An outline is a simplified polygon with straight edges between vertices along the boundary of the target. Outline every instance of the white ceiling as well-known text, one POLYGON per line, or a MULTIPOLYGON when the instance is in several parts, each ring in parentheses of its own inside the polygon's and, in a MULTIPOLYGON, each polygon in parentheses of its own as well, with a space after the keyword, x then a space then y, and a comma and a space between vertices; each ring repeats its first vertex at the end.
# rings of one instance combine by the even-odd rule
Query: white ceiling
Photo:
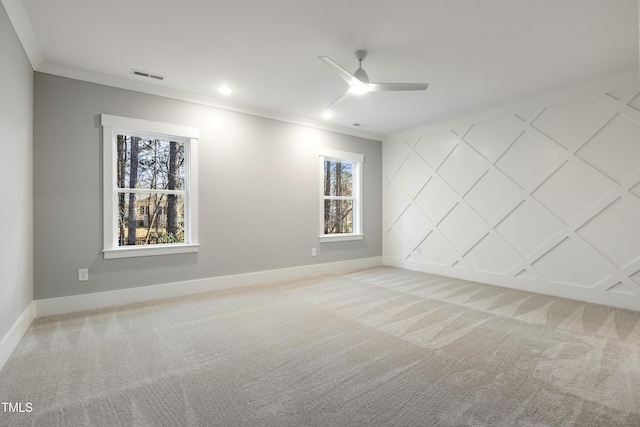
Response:
MULTIPOLYGON (((463 112, 638 68, 638 0, 240 0, 232 1, 210 0, 21 0, 40 54, 36 70, 166 94, 197 96, 215 105, 226 105, 235 109, 354 130, 353 123, 361 123, 360 130, 378 136, 389 134, 463 112), (336 116, 327 124, 319 117, 325 107, 346 89, 346 83, 316 57, 325 54, 352 72, 358 67, 354 52, 362 48, 370 52, 363 65, 373 82, 430 82, 427 92, 372 93, 345 101, 335 108, 336 116), (132 68, 167 76, 161 84, 131 75, 132 68), (219 83, 228 83, 237 90, 226 99, 215 90, 219 83)), ((13 8, 6 7, 8 2, 19 6, 20 0, 2 0, 15 25, 13 8)))

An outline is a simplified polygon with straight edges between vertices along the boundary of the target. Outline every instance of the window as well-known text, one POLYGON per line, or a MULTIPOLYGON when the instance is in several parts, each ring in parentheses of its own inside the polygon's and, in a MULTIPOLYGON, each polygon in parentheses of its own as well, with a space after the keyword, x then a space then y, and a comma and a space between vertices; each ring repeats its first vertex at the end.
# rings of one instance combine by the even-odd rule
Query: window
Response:
POLYGON ((104 255, 106 259, 115 258, 197 252, 197 151, 198 129, 103 114, 100 121, 103 127, 104 175, 104 255))
POLYGON ((362 172, 364 160, 364 156, 360 154, 329 150, 323 150, 320 156, 320 192, 321 196, 320 205, 320 242, 352 240, 363 240, 362 227, 362 172))

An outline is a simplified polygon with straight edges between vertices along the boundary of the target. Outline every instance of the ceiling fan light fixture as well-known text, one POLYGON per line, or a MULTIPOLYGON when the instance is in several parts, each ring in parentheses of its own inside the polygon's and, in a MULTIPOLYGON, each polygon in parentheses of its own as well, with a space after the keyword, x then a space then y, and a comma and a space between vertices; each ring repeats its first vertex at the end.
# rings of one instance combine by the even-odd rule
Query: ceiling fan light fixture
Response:
POLYGON ((360 50, 356 52, 356 57, 359 62, 359 68, 352 74, 331 59, 325 56, 319 56, 318 58, 336 72, 350 87, 327 107, 328 110, 353 95, 361 95, 370 92, 397 91, 407 91, 426 90, 429 83, 371 83, 367 74, 362 67, 362 62, 366 57, 368 53, 364 50, 360 50))
POLYGON ((232 93, 234 90, 231 86, 222 84, 220 85, 218 85, 217 88, 218 92, 219 92, 224 95, 228 95, 232 93))
POLYGON ((365 83, 361 82, 357 82, 353 84, 349 87, 349 92, 356 95, 361 95, 370 92, 370 86, 365 83))

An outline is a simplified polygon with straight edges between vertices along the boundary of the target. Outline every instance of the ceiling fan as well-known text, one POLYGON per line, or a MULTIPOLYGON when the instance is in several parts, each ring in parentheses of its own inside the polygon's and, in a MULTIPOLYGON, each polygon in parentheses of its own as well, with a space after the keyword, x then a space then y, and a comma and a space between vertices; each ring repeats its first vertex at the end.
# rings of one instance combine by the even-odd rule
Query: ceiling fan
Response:
POLYGON ((362 62, 367 56, 367 51, 363 50, 359 50, 355 52, 356 57, 359 62, 359 68, 352 74, 347 71, 331 59, 325 56, 319 56, 320 59, 331 68, 344 80, 349 84, 349 88, 339 97, 330 104, 326 109, 329 110, 352 95, 357 94, 362 94, 370 92, 426 90, 429 83, 371 83, 367 74, 362 67, 362 62))

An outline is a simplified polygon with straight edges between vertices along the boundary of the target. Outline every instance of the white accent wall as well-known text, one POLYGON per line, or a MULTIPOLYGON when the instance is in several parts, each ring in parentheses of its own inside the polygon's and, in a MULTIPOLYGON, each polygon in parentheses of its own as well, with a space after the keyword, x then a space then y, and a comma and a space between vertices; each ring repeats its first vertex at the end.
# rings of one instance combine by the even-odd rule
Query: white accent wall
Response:
POLYGON ((640 310, 640 85, 636 80, 603 84, 597 87, 525 104, 471 114, 386 138, 383 144, 383 200, 384 262, 389 265, 581 300, 640 310))

